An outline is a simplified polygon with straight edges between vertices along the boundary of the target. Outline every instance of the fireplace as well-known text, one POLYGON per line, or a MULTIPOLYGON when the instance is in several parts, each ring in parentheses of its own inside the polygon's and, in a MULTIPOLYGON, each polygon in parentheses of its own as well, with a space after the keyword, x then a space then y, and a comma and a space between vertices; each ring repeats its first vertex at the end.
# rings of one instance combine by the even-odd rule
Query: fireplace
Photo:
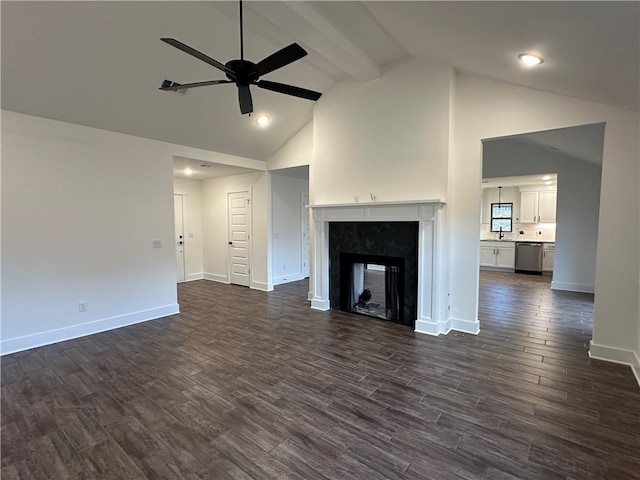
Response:
POLYGON ((331 308, 368 315, 374 317, 414 326, 417 311, 418 257, 418 222, 329 222, 329 295, 331 308))
POLYGON ((404 324, 404 270, 405 258, 395 257, 346 253, 340 253, 340 310, 404 324))
MULTIPOLYGON (((444 201, 439 200, 377 202, 342 204, 310 205, 313 222, 313 254, 309 297, 311 308, 319 310, 340 309, 340 253, 351 253, 387 257, 401 257, 405 259, 404 272, 404 299, 402 323, 414 326, 415 331, 435 335, 448 332, 452 327, 449 311, 449 299, 446 269, 439 260, 446 255, 446 245, 441 241, 442 233, 439 227, 443 218, 444 201), (366 231, 368 224, 385 225, 383 230, 377 231, 381 235, 356 234, 353 241, 348 241, 338 249, 330 239, 337 224, 348 225, 347 230, 366 231), (408 261, 406 252, 390 250, 390 246, 399 248, 406 243, 393 229, 400 224, 411 224, 413 229, 414 246, 412 247, 414 259, 408 261)), ((477 333, 477 325, 461 325, 459 329, 477 333)), ((368 260, 359 263, 369 264, 368 260)), ((347 237, 353 233, 344 233, 347 237)), ((383 300, 374 302, 383 304, 383 300)))

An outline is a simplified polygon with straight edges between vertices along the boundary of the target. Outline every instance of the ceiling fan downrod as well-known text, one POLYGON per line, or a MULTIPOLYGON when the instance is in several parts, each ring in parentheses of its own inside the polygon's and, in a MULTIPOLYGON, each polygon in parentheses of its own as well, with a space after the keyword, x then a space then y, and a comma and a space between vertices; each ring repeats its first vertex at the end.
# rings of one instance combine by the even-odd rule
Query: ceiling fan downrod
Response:
POLYGON ((240 59, 244 61, 244 57, 243 36, 243 9, 242 0, 239 0, 239 10, 240 32, 240 59))

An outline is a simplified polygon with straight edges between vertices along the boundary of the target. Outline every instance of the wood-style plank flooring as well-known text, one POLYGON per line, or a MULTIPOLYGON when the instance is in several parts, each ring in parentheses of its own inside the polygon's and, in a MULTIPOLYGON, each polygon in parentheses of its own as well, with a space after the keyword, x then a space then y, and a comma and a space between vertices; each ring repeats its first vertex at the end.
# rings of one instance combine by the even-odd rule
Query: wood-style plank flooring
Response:
POLYGON ((587 354, 592 325, 593 296, 550 291, 548 277, 481 272, 480 335, 453 333, 438 338, 416 334, 408 327, 353 314, 309 310, 306 281, 278 286, 271 294, 202 280, 178 286, 182 314, 2 357, 1 479, 342 479, 503 479, 640 479, 640 392, 629 367, 591 360, 587 354))

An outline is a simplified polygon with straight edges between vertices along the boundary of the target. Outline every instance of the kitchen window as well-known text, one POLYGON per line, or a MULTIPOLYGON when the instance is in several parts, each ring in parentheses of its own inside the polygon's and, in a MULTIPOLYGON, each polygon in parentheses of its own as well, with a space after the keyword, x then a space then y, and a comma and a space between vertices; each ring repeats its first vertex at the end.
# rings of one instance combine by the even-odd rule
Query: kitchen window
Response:
POLYGON ((511 232, 512 230, 513 203, 491 203, 491 232, 511 232))

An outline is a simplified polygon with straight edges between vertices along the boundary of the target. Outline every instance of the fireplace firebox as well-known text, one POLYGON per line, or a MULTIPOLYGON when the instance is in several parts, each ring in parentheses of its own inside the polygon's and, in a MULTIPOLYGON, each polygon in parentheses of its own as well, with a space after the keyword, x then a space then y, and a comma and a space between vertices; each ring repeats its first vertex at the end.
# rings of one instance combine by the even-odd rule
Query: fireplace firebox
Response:
POLYGON ((340 253, 340 310, 351 312, 400 323, 404 323, 404 258, 373 255, 346 253, 340 253))

